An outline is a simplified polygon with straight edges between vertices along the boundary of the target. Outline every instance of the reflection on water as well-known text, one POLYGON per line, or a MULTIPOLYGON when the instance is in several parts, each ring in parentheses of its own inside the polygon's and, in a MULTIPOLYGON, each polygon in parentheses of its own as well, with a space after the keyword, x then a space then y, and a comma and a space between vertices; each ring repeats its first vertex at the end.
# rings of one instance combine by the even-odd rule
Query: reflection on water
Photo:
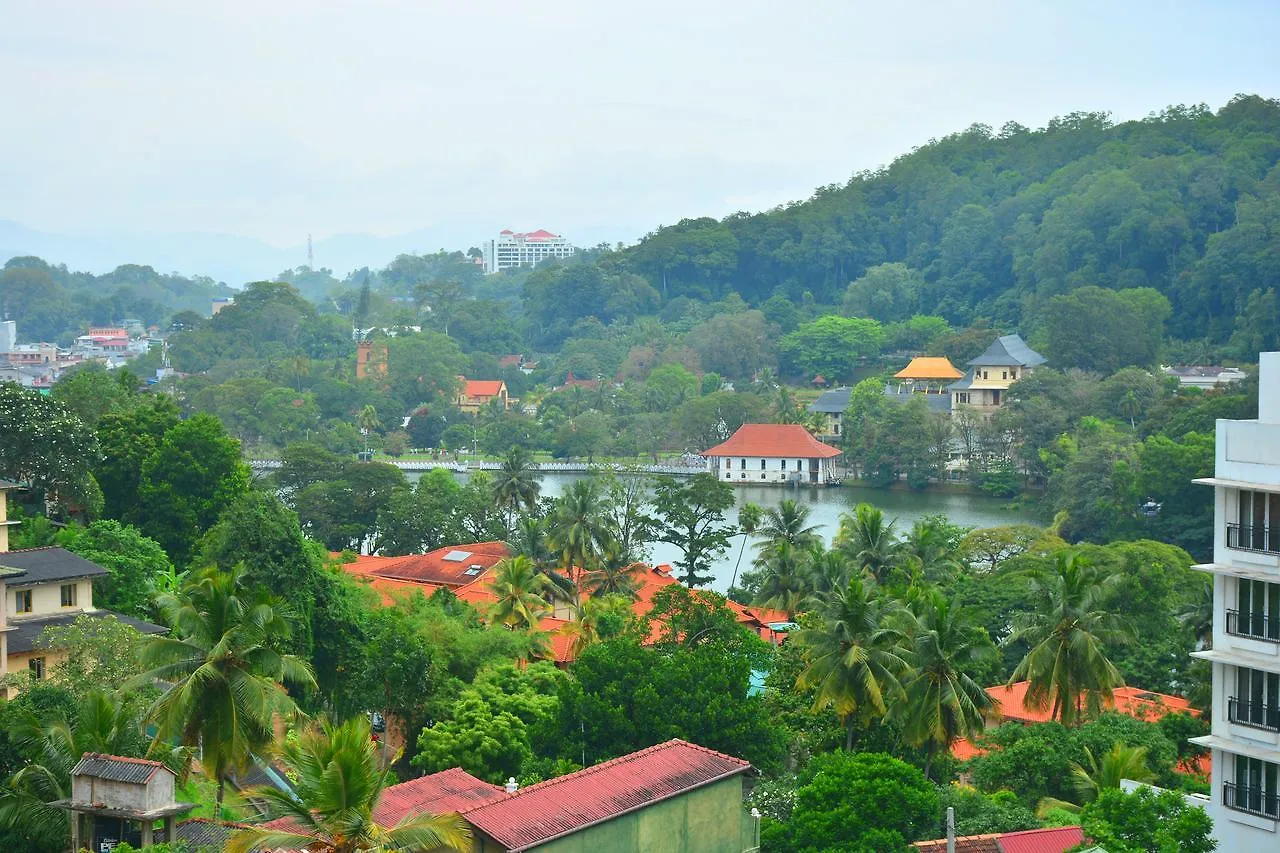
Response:
MULTIPOLYGON (((811 507, 809 520, 829 542, 838 529, 840 514, 850 511, 860 502, 867 502, 880 507, 900 531, 907 530, 920 517, 937 514, 946 515, 951 522, 969 527, 990 527, 1018 523, 1041 523, 1029 512, 1009 509, 1005 500, 970 493, 932 490, 920 493, 851 487, 796 487, 734 486, 738 507, 749 501, 766 508, 778 506, 783 499, 792 498, 811 507)), ((711 587, 724 593, 731 579, 740 540, 734 539, 732 546, 713 567, 715 578, 711 587)), ((569 484, 588 475, 564 474, 545 474, 542 478, 543 495, 553 497, 560 495, 569 484)), ((652 545, 651 562, 672 563, 681 555, 679 550, 664 542, 652 545)), ((752 552, 749 547, 743 565, 749 564, 752 552)), ((736 522, 736 511, 731 511, 727 520, 736 522)))

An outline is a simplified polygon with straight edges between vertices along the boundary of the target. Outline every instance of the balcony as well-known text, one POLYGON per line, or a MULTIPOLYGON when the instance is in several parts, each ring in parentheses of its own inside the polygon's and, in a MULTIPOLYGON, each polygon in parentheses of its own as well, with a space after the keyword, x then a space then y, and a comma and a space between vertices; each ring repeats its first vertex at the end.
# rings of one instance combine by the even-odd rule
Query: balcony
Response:
POLYGON ((1239 786, 1228 781, 1224 786, 1224 806, 1235 810, 1271 819, 1280 819, 1280 798, 1275 791, 1267 791, 1255 786, 1239 786))
POLYGON ((1271 732, 1280 732, 1280 708, 1257 701, 1242 701, 1235 697, 1231 697, 1228 701, 1228 720, 1233 723, 1271 732))
POLYGON ((1280 642, 1280 617, 1255 613, 1240 614, 1238 610, 1228 609, 1226 613, 1226 633, 1239 637, 1276 642, 1280 642))
POLYGON ((1268 526, 1251 525, 1243 525, 1228 523, 1226 527, 1226 546, 1233 549, 1273 554, 1280 554, 1280 531, 1273 533, 1268 526))

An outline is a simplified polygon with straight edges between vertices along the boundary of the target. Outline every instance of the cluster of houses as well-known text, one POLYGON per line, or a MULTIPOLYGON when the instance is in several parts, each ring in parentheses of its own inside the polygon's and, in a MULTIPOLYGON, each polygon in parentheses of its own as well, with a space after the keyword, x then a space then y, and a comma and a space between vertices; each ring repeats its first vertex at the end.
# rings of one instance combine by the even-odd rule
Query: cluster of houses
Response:
POLYGON ((143 354, 162 341, 160 330, 156 326, 145 330, 139 320, 125 320, 119 326, 90 328, 83 334, 77 337, 68 349, 47 342, 17 343, 17 321, 0 319, 0 381, 14 382, 24 386, 44 390, 48 390, 65 370, 85 362, 96 362, 111 368, 118 367, 143 354))

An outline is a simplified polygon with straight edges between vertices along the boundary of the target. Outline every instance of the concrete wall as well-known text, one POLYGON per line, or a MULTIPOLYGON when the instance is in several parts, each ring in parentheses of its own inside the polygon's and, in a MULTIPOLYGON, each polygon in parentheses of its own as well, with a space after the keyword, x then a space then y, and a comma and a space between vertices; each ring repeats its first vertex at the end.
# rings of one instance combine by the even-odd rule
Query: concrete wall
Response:
MULTIPOLYGON (((740 853, 753 844, 753 822, 744 816, 741 776, 736 776, 652 805, 539 846, 535 849, 549 853, 603 853, 607 851, 624 851, 638 853, 740 853)), ((503 853, 504 847, 482 840, 472 848, 477 853, 503 853)))
POLYGON ((20 577, 7 584, 6 599, 6 612, 11 623, 19 619, 71 613, 93 609, 92 598, 92 580, 85 578, 64 582, 76 586, 75 605, 70 607, 62 607, 61 602, 61 592, 62 582, 53 582, 33 586, 23 584, 20 577), (26 589, 32 590, 32 612, 19 614, 16 608, 16 592, 26 589))
POLYGON ((818 469, 818 483, 825 483, 830 474, 831 460, 825 459, 758 457, 713 457, 708 460, 707 470, 716 475, 722 481, 740 485, 783 484, 791 482, 799 469, 802 483, 811 483, 810 462, 815 462, 818 469))
POLYGON ((120 782, 93 777, 73 777, 72 800, 81 803, 102 803, 108 808, 122 810, 150 811, 173 803, 173 777, 165 771, 159 771, 147 785, 120 782))

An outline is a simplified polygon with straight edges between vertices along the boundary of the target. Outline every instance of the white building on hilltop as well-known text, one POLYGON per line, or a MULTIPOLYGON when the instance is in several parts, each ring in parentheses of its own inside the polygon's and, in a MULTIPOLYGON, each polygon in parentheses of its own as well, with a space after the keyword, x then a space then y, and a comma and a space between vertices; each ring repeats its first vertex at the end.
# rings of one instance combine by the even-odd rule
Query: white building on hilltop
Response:
POLYGON ((482 247, 485 271, 493 273, 522 266, 534 266, 548 258, 565 258, 574 254, 575 249, 566 238, 540 229, 529 233, 515 233, 510 230, 502 230, 497 238, 485 241, 482 247))
POLYGON ((1216 428, 1216 457, 1214 477, 1195 481, 1215 488, 1214 562, 1195 568, 1213 574, 1214 610, 1212 650, 1195 652, 1192 656, 1212 662, 1212 734, 1192 740, 1212 750, 1212 781, 1210 810, 1219 851, 1280 850, 1280 351, 1260 354, 1259 417, 1255 420, 1218 420, 1216 428))

